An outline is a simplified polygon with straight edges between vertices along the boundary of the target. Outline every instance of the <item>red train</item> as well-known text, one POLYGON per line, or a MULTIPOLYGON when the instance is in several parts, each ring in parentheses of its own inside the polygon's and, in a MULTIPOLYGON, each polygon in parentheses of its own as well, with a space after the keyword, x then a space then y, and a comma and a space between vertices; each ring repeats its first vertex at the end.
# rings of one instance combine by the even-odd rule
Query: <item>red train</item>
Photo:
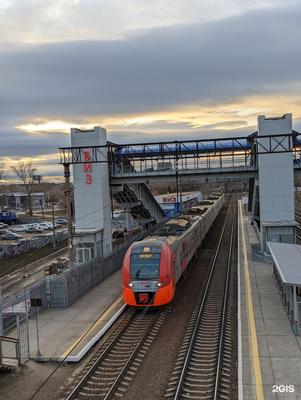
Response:
POLYGON ((125 303, 131 306, 160 306, 168 303, 173 299, 177 282, 185 270, 188 264, 194 255, 222 207, 224 203, 224 196, 221 192, 210 196, 199 206, 192 208, 189 213, 168 221, 152 235, 141 241, 133 243, 129 248, 126 254, 123 262, 122 275, 123 297, 125 303))

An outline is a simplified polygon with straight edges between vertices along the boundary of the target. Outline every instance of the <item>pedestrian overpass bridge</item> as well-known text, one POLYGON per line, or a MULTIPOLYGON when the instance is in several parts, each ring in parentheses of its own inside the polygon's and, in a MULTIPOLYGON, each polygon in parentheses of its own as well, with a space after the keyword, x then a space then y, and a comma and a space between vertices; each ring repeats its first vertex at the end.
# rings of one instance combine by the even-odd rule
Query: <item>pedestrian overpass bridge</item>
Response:
POLYGON ((108 141, 106 145, 100 146, 85 146, 60 148, 60 163, 65 165, 74 164, 83 164, 87 163, 86 155, 89 150, 89 162, 94 163, 108 162, 111 184, 117 184, 149 182, 169 180, 173 177, 194 179, 198 181, 212 179, 218 180, 256 177, 258 173, 258 155, 265 154, 293 152, 294 170, 301 170, 301 134, 293 130, 292 133, 278 136, 272 135, 266 135, 258 136, 257 131, 246 137, 234 137, 228 138, 154 142, 127 144, 117 144, 108 141))
POLYGON ((293 241, 295 236, 294 209, 294 175, 301 170, 301 134, 292 129, 292 114, 286 114, 281 117, 271 118, 258 116, 258 131, 244 137, 236 137, 150 142, 146 143, 118 144, 107 141, 106 130, 100 127, 90 130, 71 129, 71 147, 60 148, 60 163, 64 165, 68 211, 68 218, 71 222, 70 187, 70 165, 73 165, 75 209, 75 234, 72 233, 72 223, 69 224, 69 239, 75 238, 73 243, 79 249, 89 246, 105 256, 112 253, 111 204, 113 197, 115 203, 134 219, 138 220, 141 226, 160 221, 164 219, 163 213, 147 187, 147 183, 157 181, 175 181, 178 193, 179 184, 191 180, 220 182, 239 179, 256 178, 251 180, 249 186, 253 207, 256 202, 256 192, 260 195, 260 226, 262 249, 266 251, 266 241, 293 241))

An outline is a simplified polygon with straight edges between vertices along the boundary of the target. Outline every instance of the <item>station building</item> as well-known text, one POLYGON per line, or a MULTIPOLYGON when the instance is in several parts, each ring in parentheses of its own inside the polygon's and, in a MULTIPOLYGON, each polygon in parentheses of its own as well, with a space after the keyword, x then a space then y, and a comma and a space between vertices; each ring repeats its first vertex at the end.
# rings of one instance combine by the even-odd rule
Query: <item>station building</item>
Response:
POLYGON ((178 194, 178 199, 177 197, 177 193, 171 193, 155 196, 155 199, 162 209, 166 217, 172 217, 176 215, 182 211, 183 212, 201 202, 203 198, 202 192, 183 192, 178 194))
MULTIPOLYGON (((15 192, 9 192, 1 194, 1 203, 2 207, 8 206, 7 207, 15 209, 20 210, 28 208, 28 195, 27 193, 15 192)), ((40 209, 44 207, 44 193, 31 193, 31 197, 32 209, 40 209)))

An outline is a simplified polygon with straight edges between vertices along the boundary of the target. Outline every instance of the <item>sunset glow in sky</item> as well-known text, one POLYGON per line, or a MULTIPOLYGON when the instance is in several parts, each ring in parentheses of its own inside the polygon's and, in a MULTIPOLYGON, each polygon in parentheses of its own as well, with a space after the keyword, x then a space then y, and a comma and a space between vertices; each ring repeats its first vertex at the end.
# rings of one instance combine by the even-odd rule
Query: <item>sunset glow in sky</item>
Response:
POLYGON ((107 128, 109 140, 121 143, 140 141, 202 138, 248 135, 256 130, 257 116, 261 114, 272 116, 293 112, 293 128, 301 132, 301 74, 300 70, 301 2, 291 0, 191 0, 188 8, 186 0, 48 0, 1 0, 0 5, 0 70, 1 74, 0 93, 0 162, 9 165, 21 158, 30 157, 41 174, 52 180, 60 179, 63 171, 58 164, 58 147, 68 146, 70 142, 69 132, 71 127, 88 128, 98 125, 107 128))

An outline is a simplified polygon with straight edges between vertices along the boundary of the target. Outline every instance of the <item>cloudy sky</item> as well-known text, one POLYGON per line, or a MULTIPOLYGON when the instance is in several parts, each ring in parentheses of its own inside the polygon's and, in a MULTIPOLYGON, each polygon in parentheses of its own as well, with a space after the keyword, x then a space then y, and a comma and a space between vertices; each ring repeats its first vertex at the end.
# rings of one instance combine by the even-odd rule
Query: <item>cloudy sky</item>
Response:
POLYGON ((250 134, 256 129, 257 114, 272 116, 292 112, 294 129, 301 131, 301 54, 300 50, 301 30, 301 2, 289 0, 66 0, 0 0, 0 161, 8 167, 17 160, 31 158, 41 173, 53 180, 62 177, 62 169, 58 164, 57 148, 70 144, 69 127, 89 128, 99 124, 107 129, 109 140, 121 142, 219 137, 250 134))

